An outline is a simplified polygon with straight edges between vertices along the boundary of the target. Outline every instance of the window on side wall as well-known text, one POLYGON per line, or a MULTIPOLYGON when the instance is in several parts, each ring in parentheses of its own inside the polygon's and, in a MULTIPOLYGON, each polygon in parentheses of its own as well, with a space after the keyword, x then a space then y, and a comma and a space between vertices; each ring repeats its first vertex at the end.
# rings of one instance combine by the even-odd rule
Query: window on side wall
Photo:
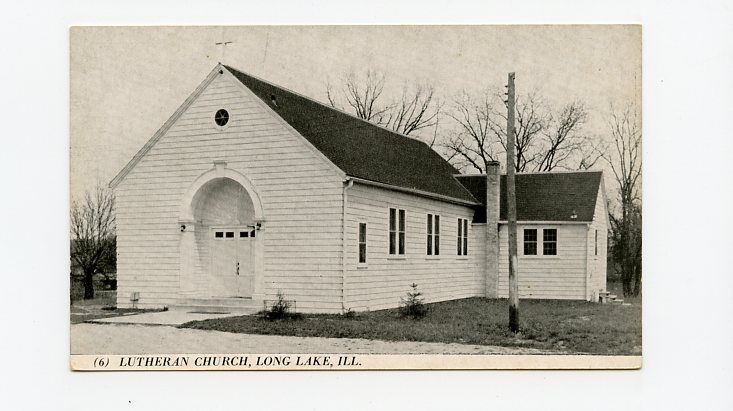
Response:
POLYGON ((440 253, 440 244, 439 240, 440 236, 440 216, 435 214, 434 219, 434 255, 439 255, 440 253))
POLYGON ((427 214, 426 231, 426 239, 427 255, 439 255, 440 251, 439 245, 440 227, 440 215, 427 214))
POLYGON ((598 231, 596 228, 594 236, 594 255, 598 256, 598 231))
POLYGON ((537 255, 537 229, 523 229, 523 255, 537 255))
POLYGON ((457 233, 457 255, 462 256, 468 255, 468 219, 458 218, 457 233))
POLYGON ((389 255, 405 255, 405 210, 401 209, 391 208, 389 210, 389 255))
POLYGON ((432 255, 433 251, 432 252, 433 235, 432 231, 433 219, 432 221, 433 215, 431 214, 427 214, 427 225, 426 230, 427 236, 426 234, 427 240, 427 255, 432 255))
POLYGON ((543 229, 543 255, 557 255, 557 229, 543 229))
POLYGON ((359 223, 358 232, 358 262, 365 265, 367 256, 367 227, 366 223, 359 223))

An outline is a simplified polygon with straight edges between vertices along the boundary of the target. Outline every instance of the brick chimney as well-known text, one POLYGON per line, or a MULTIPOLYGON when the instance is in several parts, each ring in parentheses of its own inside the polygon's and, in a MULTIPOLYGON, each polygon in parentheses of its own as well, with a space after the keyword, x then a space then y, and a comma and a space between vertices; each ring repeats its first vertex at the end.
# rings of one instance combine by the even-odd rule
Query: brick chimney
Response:
POLYGON ((499 272, 499 243, 498 230, 500 207, 500 164, 496 161, 492 161, 487 164, 486 175, 486 237, 486 271, 485 275, 486 281, 485 296, 488 298, 496 298, 498 295, 497 291, 499 272))

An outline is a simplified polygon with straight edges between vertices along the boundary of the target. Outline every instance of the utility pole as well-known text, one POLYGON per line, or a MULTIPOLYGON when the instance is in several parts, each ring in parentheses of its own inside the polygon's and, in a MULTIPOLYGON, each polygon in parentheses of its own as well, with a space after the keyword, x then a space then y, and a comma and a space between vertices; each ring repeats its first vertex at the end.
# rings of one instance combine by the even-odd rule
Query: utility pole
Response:
POLYGON ((519 332, 519 307, 517 269, 517 227, 516 204, 515 179, 515 133, 514 129, 515 121, 515 87, 514 83, 515 75, 514 71, 508 74, 507 97, 507 107, 508 111, 507 120, 507 179, 506 183, 507 195, 508 228, 509 254, 509 328, 514 333, 519 332))

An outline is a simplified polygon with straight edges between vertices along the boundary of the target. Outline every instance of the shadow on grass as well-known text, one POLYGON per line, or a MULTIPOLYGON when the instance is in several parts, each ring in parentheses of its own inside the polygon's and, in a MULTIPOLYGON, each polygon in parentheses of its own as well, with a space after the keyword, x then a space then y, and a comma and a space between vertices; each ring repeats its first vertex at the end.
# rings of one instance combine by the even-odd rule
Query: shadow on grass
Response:
POLYGON ((189 322, 179 327, 240 333, 312 337, 357 338, 391 341, 414 341, 524 347, 573 353, 612 355, 641 355, 641 305, 604 305, 580 301, 552 300, 522 300, 520 304, 520 334, 514 335, 508 329, 508 304, 506 299, 488 299, 479 297, 429 304, 429 312, 423 319, 415 320, 399 317, 397 309, 359 313, 354 316, 328 314, 306 315, 301 319, 271 321, 257 316, 238 316, 189 322))

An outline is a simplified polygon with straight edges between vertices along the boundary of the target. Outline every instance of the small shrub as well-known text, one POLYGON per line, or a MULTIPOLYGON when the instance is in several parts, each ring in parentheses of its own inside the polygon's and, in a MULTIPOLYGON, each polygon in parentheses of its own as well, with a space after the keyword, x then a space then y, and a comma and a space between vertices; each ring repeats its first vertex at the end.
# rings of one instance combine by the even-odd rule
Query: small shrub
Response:
POLYGON ((267 308, 264 312, 264 318, 269 320, 292 319, 296 319, 301 318, 301 315, 292 311, 292 306, 290 301, 286 300, 284 294, 280 291, 278 291, 277 298, 273 304, 267 308))
POLYGON ((418 290, 416 283, 411 284, 411 290, 406 293, 406 298, 400 298, 399 315, 402 317, 408 317, 414 319, 420 319, 426 315, 428 310, 423 301, 422 294, 423 293, 418 290))
POLYGON ((344 311, 342 314, 343 317, 348 319, 352 319, 356 317, 356 312, 354 311, 350 308, 349 308, 345 310, 344 311))

